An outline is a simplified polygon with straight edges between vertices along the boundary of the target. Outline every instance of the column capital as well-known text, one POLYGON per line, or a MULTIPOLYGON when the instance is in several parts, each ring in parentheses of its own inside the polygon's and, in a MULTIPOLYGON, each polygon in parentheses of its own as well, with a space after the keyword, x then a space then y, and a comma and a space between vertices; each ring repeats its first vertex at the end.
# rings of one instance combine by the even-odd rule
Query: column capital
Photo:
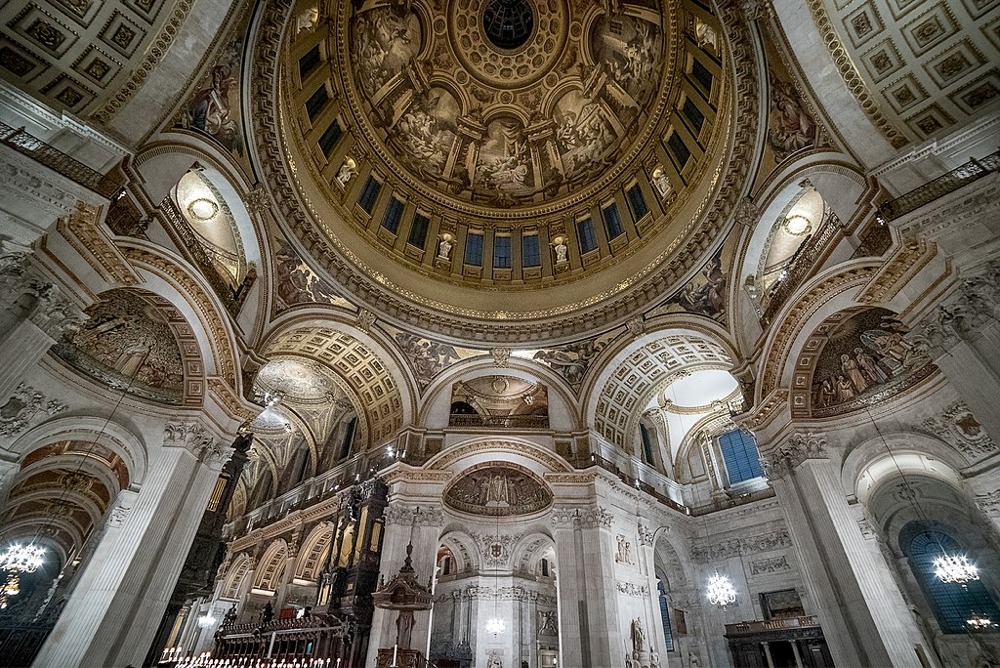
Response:
POLYGON ((186 449, 197 458, 199 462, 211 468, 220 470, 231 454, 232 448, 222 445, 200 424, 193 422, 177 422, 166 424, 164 428, 164 447, 180 447, 186 449))
POLYGON ((809 432, 794 432, 784 441, 761 455, 761 463, 768 477, 772 479, 785 477, 803 462, 809 459, 828 459, 827 447, 828 443, 826 435, 809 432))
POLYGON ((572 528, 576 527, 589 528, 601 527, 609 529, 613 526, 614 516, 601 506, 595 506, 588 508, 554 508, 551 515, 552 525, 557 528, 572 528))
POLYGON ((912 327, 907 337, 915 344, 926 351, 936 359, 948 352, 961 342, 971 340, 977 337, 981 328, 990 322, 998 319, 996 314, 1000 299, 1000 261, 993 261, 983 266, 981 272, 962 279, 957 289, 950 293, 944 300, 912 327))
POLYGON ((77 329, 86 319, 84 312, 54 285, 46 280, 32 264, 29 253, 16 252, 0 257, 0 300, 16 311, 21 317, 28 318, 54 340, 59 340, 64 333, 77 329))

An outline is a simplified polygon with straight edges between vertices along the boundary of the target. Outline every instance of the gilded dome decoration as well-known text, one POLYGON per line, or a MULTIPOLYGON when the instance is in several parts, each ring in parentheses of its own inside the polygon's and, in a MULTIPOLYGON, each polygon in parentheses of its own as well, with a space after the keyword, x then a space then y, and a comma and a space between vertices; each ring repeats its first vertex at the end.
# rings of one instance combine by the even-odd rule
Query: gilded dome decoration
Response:
MULTIPOLYGON (((461 318, 540 322, 590 309, 614 312, 599 306, 655 279, 659 288, 642 291, 641 301, 664 296, 664 280, 676 288, 683 274, 697 269, 729 223, 726 214, 743 179, 754 134, 737 131, 752 120, 755 99, 730 118, 734 94, 754 95, 755 85, 738 92, 731 83, 732 58, 748 71, 746 46, 730 51, 719 21, 707 8, 690 0, 639 0, 627 3, 595 3, 582 0, 467 0, 356 4, 332 0, 320 5, 321 20, 314 32, 285 29, 282 64, 276 71, 257 56, 263 72, 282 72, 282 100, 292 108, 278 115, 286 173, 278 163, 264 164, 272 188, 282 191, 287 178, 285 223, 340 284, 359 285, 339 272, 366 274, 363 293, 387 289, 413 306, 393 309, 394 316, 415 322, 416 310, 461 318), (715 41, 698 40, 696 27, 711 25, 715 41)), ((270 109, 254 120, 263 128, 270 109)))

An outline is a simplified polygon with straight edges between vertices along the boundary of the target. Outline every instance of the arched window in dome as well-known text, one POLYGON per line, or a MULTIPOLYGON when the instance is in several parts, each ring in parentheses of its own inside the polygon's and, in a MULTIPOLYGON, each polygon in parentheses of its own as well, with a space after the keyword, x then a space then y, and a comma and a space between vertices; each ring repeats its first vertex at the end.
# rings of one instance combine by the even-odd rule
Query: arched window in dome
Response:
POLYGON ((942 582, 935 574, 934 560, 944 554, 966 554, 960 544, 945 532, 925 527, 916 532, 904 547, 909 557, 910 566, 932 609, 943 632, 947 634, 968 632, 967 620, 975 614, 995 621, 1000 619, 1000 611, 994 598, 981 580, 972 581, 962 584, 942 582))

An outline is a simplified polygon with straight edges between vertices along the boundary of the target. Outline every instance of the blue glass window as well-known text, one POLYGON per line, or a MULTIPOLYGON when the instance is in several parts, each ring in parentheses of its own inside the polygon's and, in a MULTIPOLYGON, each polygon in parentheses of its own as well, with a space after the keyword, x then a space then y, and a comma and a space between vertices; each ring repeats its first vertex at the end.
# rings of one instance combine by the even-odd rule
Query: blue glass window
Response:
POLYGON ((658 579, 657 586, 659 607, 662 623, 665 646, 668 651, 675 651, 669 614, 669 603, 663 581, 658 579))
POLYGON ((511 268, 511 237, 507 236, 494 236, 494 259, 493 264, 494 268, 511 268))
POLYGON ((633 213, 634 218, 637 222, 649 211, 641 187, 637 184, 633 184, 627 191, 627 197, 633 213))
POLYGON ((414 217, 413 223, 410 230, 407 242, 409 244, 421 248, 425 245, 430 220, 429 217, 423 214, 417 213, 414 217))
POLYGON ((334 119, 324 132, 319 141, 319 144, 325 156, 329 157, 338 143, 343 131, 337 119, 334 119))
POLYGON ((401 220, 404 206, 403 202, 393 197, 390 200, 383 217, 382 226, 390 232, 396 235, 401 220))
POLYGON ((613 239, 624 233, 624 230, 617 204, 613 203, 602 209, 602 213, 608 237, 608 239, 613 239))
POLYGON ((381 183, 372 176, 369 176, 358 201, 363 210, 371 214, 379 195, 381 188, 381 183))
POLYGON ((483 236, 481 233, 472 233, 470 232, 466 239, 465 257, 464 262, 469 265, 482 266, 483 236))
POLYGON ((719 437, 719 441, 730 483, 733 484, 763 476, 758 450, 755 440, 750 432, 738 429, 723 434, 719 437))
POLYGON ((537 234, 527 235, 522 237, 522 252, 523 266, 528 267, 536 267, 540 266, 540 249, 539 238, 537 234))
POLYGON ((950 554, 965 554, 954 539, 941 531, 925 530, 916 534, 910 542, 909 551, 911 567, 931 606, 944 633, 963 633, 967 631, 966 622, 973 613, 995 620, 1000 619, 1000 610, 981 581, 971 581, 964 584, 942 582, 935 574, 933 562, 946 551, 950 554))
POLYGON ((592 220, 588 218, 577 222, 577 228, 578 238, 582 254, 595 250, 597 247, 597 239, 592 220))

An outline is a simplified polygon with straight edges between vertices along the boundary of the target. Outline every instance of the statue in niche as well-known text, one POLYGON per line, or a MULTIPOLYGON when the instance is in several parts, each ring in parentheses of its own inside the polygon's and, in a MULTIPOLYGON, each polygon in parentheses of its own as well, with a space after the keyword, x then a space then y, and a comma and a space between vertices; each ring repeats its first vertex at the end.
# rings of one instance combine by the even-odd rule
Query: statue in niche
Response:
POLYGON ((568 248, 565 237, 561 236, 557 236, 553 241, 552 245, 557 264, 561 264, 568 261, 568 248))
POLYGON ((453 237, 449 234, 443 234, 440 238, 437 257, 442 260, 450 261, 450 253, 453 247, 453 237))
POLYGON ((641 665, 641 658, 646 650, 646 637, 644 629, 640 619, 637 618, 631 621, 630 630, 630 634, 633 650, 632 655, 635 660, 637 665, 641 665))
POLYGON ((539 634, 544 635, 557 635, 558 633, 556 611, 552 610, 553 611, 539 611, 539 634))
POLYGON ((625 535, 621 534, 617 536, 617 551, 615 557, 616 563, 623 563, 632 564, 631 547, 630 541, 627 540, 625 535))
POLYGON ((668 176, 662 166, 657 166, 652 173, 652 181, 662 199, 665 198, 671 193, 672 189, 668 176))
POLYGON ((295 29, 296 35, 304 31, 312 32, 315 28, 319 20, 319 9, 317 4, 306 9, 296 16, 296 27, 295 29))
POLYGON ((357 174, 357 165, 354 159, 348 156, 340 168, 335 178, 335 180, 345 189, 351 178, 357 174))

